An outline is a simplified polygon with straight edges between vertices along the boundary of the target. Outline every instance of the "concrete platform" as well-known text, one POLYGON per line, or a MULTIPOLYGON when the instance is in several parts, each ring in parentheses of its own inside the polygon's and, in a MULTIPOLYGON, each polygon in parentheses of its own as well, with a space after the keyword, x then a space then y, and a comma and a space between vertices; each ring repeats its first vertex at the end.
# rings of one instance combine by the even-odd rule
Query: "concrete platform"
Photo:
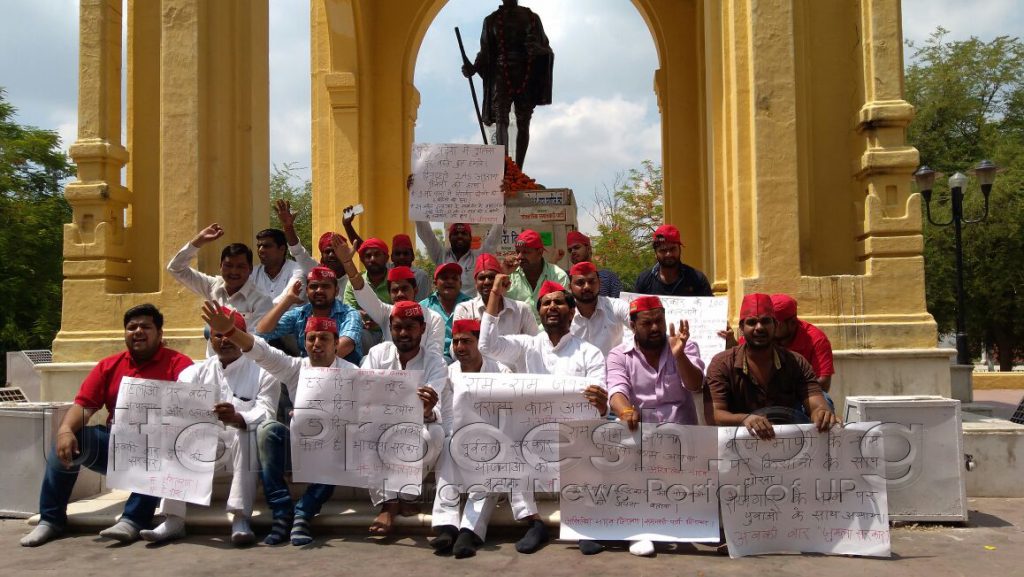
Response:
POLYGON ((962 416, 963 422, 963 444, 965 453, 973 456, 977 466, 975 470, 966 473, 966 488, 968 497, 1024 497, 1024 425, 1019 425, 1006 420, 963 412, 962 416))

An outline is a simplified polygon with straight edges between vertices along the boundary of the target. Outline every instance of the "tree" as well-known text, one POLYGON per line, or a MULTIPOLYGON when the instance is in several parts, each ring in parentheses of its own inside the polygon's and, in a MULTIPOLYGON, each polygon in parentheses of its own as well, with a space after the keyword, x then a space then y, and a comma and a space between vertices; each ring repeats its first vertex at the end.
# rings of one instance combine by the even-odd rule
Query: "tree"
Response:
POLYGON ((635 281, 641 272, 652 265, 654 259, 650 244, 654 230, 663 223, 663 203, 664 199, 662 169, 649 160, 644 160, 639 169, 631 169, 617 178, 611 189, 598 196, 595 206, 591 213, 597 224, 598 236, 593 240, 594 258, 598 266, 612 270, 619 276, 627 290, 633 290, 635 281))
MULTIPOLYGON (((75 174, 60 146, 60 138, 56 132, 18 124, 14 119, 16 108, 6 100, 4 89, 0 88, 0 251, 4 261, 0 286, 0 343, 1 352, 38 348, 49 348, 60 326, 63 253, 63 224, 71 219, 71 210, 63 195, 62 188, 64 182, 75 174)), ((0 360, 0 367, 6 372, 5 355, 0 360)))
POLYGON ((316 254, 314 245, 309 244, 316 240, 311 238, 312 224, 312 184, 310 180, 302 178, 297 171, 302 170, 293 163, 286 163, 280 166, 274 164, 269 183, 271 210, 271 228, 283 228, 273 206, 277 200, 285 200, 289 202, 292 210, 296 215, 294 224, 296 232, 300 240, 312 254, 316 254))
MULTIPOLYGON (((998 177, 990 197, 991 206, 987 222, 965 226, 963 240, 966 300, 965 313, 968 337, 973 353, 977 354, 984 345, 995 345, 1001 370, 1009 370, 1024 345, 1024 326, 1019 317, 1024 311, 1024 271, 1020 268, 1024 247, 1024 45, 1019 38, 999 37, 987 43, 974 37, 964 41, 947 41, 947 31, 939 27, 922 46, 907 45, 916 52, 906 70, 906 98, 918 111, 908 130, 908 141, 920 151, 921 163, 949 175, 956 171, 966 171, 982 158, 990 159, 1008 170, 998 177)), ((950 333, 954 328, 956 308, 953 228, 924 224, 927 302, 941 332, 950 333)), ((944 178, 937 180, 932 202, 933 218, 941 223, 949 217, 949 192, 944 178)), ((965 212, 968 218, 982 214, 984 204, 975 182, 968 185, 965 212)))

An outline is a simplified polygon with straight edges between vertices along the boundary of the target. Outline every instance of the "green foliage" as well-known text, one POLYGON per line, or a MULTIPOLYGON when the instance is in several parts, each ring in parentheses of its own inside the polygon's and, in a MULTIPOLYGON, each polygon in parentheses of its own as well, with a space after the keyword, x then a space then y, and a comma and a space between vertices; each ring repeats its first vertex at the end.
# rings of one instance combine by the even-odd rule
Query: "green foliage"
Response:
POLYGON ((592 214, 597 224, 598 236, 592 240, 594 256, 597 266, 614 271, 622 281, 626 290, 632 290, 636 279, 641 272, 653 265, 655 259, 650 244, 650 240, 655 229, 663 223, 663 202, 664 198, 662 169, 649 160, 645 160, 639 169, 634 168, 617 178, 612 189, 599 196, 592 214))
MULTIPOLYGON (((6 100, 4 90, 0 87, 0 252, 3 256, 2 278, 0 284, 0 338, 0 352, 39 348, 49 348, 60 326, 61 303, 63 223, 70 221, 71 210, 62 193, 62 183, 75 174, 66 156, 60 149, 60 139, 56 132, 18 124, 14 120, 16 109, 6 100)), ((5 371, 4 358, 0 358, 0 367, 5 371)))
MULTIPOLYGON (((963 41, 948 41, 946 30, 939 28, 922 46, 907 43, 915 52, 906 72, 906 97, 918 111, 908 131, 908 141, 921 152, 921 163, 949 175, 957 171, 965 172, 986 157, 1007 170, 998 177, 991 193, 989 217, 984 223, 965 225, 963 235, 966 304, 965 313, 969 341, 975 354, 985 345, 997 345, 1002 370, 1009 370, 1015 356, 1020 356, 1024 342, 1024 325, 1019 318, 1024 312, 1024 271, 1020 263, 1024 254, 1024 45, 1019 38, 999 37, 987 43, 975 38, 963 41)), ((927 298, 929 308, 943 333, 954 331, 956 307, 953 228, 924 224, 927 298)), ((949 190, 944 178, 937 180, 932 201, 932 218, 941 224, 950 218, 949 190)), ((982 215, 984 202, 974 179, 967 186, 965 217, 972 218, 982 215)))
POLYGON ((292 212, 296 215, 294 224, 296 233, 303 244, 312 254, 317 255, 316 248, 312 238, 312 183, 298 174, 299 168, 293 163, 286 163, 280 166, 274 164, 269 183, 271 211, 270 227, 281 229, 282 225, 274 207, 277 200, 289 201, 292 212))

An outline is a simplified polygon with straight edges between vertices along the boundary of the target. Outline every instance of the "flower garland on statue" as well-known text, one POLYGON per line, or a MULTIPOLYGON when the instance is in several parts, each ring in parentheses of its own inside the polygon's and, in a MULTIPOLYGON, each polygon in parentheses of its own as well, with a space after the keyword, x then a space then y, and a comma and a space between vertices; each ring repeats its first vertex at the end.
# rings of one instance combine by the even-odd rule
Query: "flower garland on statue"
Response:
POLYGON ((543 188, 541 185, 537 184, 535 180, 523 173, 512 158, 506 156, 505 163, 505 172, 501 187, 506 198, 514 197, 519 190, 535 190, 543 188))
MULTIPOLYGON (((508 96, 510 99, 514 96, 525 92, 527 87, 527 83, 531 73, 533 56, 527 53, 526 68, 521 82, 519 88, 513 89, 508 68, 508 60, 505 45, 505 7, 501 6, 497 12, 497 24, 498 40, 502 73, 508 96)), ((534 26, 534 18, 531 18, 527 27, 526 36, 529 37, 532 35, 534 26)))

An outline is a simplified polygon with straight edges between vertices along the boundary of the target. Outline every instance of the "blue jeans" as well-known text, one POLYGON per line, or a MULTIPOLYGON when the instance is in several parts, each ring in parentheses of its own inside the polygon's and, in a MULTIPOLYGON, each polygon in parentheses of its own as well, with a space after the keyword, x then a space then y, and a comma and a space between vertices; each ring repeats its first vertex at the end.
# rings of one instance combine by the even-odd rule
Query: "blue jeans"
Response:
MULTIPOLYGON (((261 474, 266 500, 274 519, 289 518, 293 513, 293 502, 284 475, 289 466, 290 431, 286 425, 274 420, 266 420, 260 424, 257 430, 258 453, 261 466, 261 474)), ((308 485, 307 490, 294 506, 294 516, 310 519, 319 513, 323 505, 333 494, 335 486, 314 483, 308 485)))
MULTIPOLYGON (((67 508, 81 465, 104 476, 107 471, 109 439, 110 433, 106 426, 86 426, 76 434, 80 454, 74 461, 70 468, 66 468, 57 457, 55 448, 50 450, 47 462, 46 470, 40 493, 40 517, 42 521, 59 528, 65 527, 67 523, 67 508)), ((151 496, 132 493, 127 500, 122 518, 131 522, 139 528, 149 527, 160 498, 151 496)))

